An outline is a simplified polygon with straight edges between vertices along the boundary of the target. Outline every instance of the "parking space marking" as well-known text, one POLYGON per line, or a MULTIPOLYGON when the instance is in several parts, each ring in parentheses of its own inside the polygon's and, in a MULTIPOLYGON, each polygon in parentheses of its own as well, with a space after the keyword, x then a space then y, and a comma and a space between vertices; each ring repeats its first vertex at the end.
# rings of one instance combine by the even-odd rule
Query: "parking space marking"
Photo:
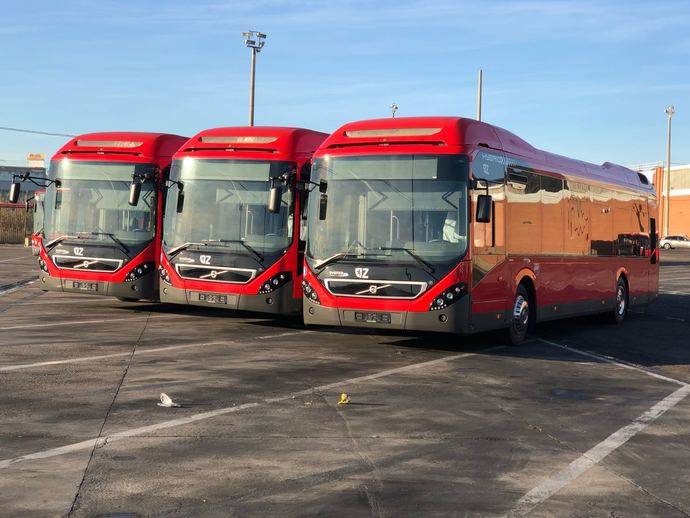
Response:
POLYGON ((574 353, 602 361, 606 363, 613 364, 621 367, 638 371, 652 377, 668 382, 681 385, 682 386, 688 386, 688 383, 656 373, 638 365, 622 360, 609 357, 599 354, 587 351, 566 345, 557 343, 552 341, 540 338, 539 341, 558 348, 573 352, 574 353))
MULTIPOLYGON (((4 331, 18 329, 26 329, 31 330, 36 328, 53 327, 72 325, 92 324, 125 321, 133 322, 140 321, 144 321, 164 318, 166 315, 160 315, 158 316, 129 318, 120 318, 76 321, 68 321, 40 324, 27 324, 11 326, 0 327, 0 331, 4 331)), ((180 315, 171 314, 172 316, 179 317, 180 315)))
POLYGON ((664 290, 659 293, 660 296, 668 294, 675 295, 686 295, 684 296, 690 295, 690 292, 664 290))
MULTIPOLYGON (((0 366, 0 373, 41 367, 75 363, 79 363, 121 357, 127 357, 131 355, 131 350, 126 352, 108 354, 73 358, 69 359, 48 361, 26 364, 21 364, 5 366, 0 366)), ((136 357, 143 354, 149 354, 159 352, 177 350, 187 348, 193 348, 218 345, 239 343, 239 340, 225 340, 219 341, 185 344, 145 349, 137 348, 136 357)), ((261 340, 271 338, 276 338, 298 334, 314 332, 301 330, 299 331, 253 337, 248 337, 252 340, 261 340)))
POLYGON ((9 294, 19 290, 25 287, 34 283, 35 279, 31 278, 14 283, 6 285, 0 290, 0 296, 9 294))
POLYGON ((29 257, 25 256, 17 256, 19 257, 8 258, 0 260, 0 263, 17 261, 18 260, 26 259, 29 257))
POLYGON ((651 424, 659 417, 685 399, 690 393, 690 384, 683 384, 683 386, 662 400, 658 402, 628 425, 621 428, 615 432, 573 461, 564 469, 553 476, 547 479, 524 495, 513 509, 507 516, 525 516, 538 506, 609 455, 651 424))
POLYGON ((348 385, 352 385, 418 369, 440 365, 459 359, 474 356, 481 352, 487 352, 503 348, 505 346, 494 346, 478 352, 456 354, 428 361, 385 370, 375 373, 308 388, 281 396, 265 398, 259 401, 222 408, 185 417, 136 428, 67 445, 9 459, 0 460, 0 470, 24 462, 49 458, 102 446, 108 443, 161 430, 184 425, 261 406, 290 400, 294 397, 309 395, 315 392, 333 389, 345 389, 348 385))

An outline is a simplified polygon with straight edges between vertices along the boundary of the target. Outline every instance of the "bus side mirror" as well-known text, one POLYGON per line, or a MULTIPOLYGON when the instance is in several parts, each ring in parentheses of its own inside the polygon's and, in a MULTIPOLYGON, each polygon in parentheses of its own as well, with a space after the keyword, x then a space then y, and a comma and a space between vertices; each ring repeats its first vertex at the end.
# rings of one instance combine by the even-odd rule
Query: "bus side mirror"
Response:
POLYGON ((280 212, 282 195, 283 193, 282 186, 278 185, 275 185, 271 187, 269 192, 268 211, 275 214, 280 212))
POLYGON ((141 189, 141 182, 135 179, 131 182, 129 198, 128 202, 130 206, 137 206, 140 197, 141 189))
POLYGON ((476 211, 476 222, 483 223, 488 223, 491 221, 492 203, 492 199, 491 195, 484 194, 480 194, 477 198, 476 211))
POLYGON ((326 220, 328 198, 326 193, 322 193, 320 194, 319 207, 319 220, 326 220))
POLYGON ((177 213, 181 213, 183 212, 184 204, 184 198, 185 196, 183 191, 180 187, 177 194, 177 198, 176 211, 177 213))
POLYGON ((326 181, 322 180, 319 183, 319 189, 320 193, 324 194, 327 192, 328 184, 326 181))
POLYGON ((9 193, 9 202, 12 203, 17 203, 19 198, 20 190, 20 183, 18 182, 13 182, 11 185, 9 193))

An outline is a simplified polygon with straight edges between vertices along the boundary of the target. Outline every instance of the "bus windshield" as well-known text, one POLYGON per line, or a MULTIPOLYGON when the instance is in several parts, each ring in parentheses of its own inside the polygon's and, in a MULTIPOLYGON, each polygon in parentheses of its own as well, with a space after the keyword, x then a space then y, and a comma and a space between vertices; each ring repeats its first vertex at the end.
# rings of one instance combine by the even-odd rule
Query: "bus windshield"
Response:
POLYGON ((467 249, 467 198, 468 158, 463 155, 376 155, 361 156, 325 157, 315 160, 313 169, 316 182, 326 179, 328 196, 326 220, 319 220, 319 197, 317 192, 311 194, 309 202, 308 257, 315 269, 336 257, 364 259, 375 261, 415 264, 431 272, 434 265, 451 263, 464 255, 467 249))
POLYGON ((293 209, 290 190, 284 187, 280 212, 275 214, 268 211, 270 179, 289 173, 295 169, 295 164, 282 161, 224 159, 198 159, 188 157, 173 161, 170 178, 173 182, 168 193, 164 229, 164 248, 168 251, 190 244, 227 248, 242 254, 251 254, 253 250, 268 254, 281 251, 290 246, 292 234, 292 222, 289 216, 293 209), (184 204, 177 206, 181 186, 184 204))
POLYGON ((155 166, 150 164, 92 162, 63 159, 52 162, 48 176, 57 182, 47 188, 45 203, 44 235, 47 242, 63 237, 77 237, 81 239, 100 241, 117 241, 135 245, 151 241, 155 232, 155 217, 156 189, 154 176, 155 166), (134 207, 128 204, 130 187, 133 173, 150 176, 143 183, 138 204, 134 207))

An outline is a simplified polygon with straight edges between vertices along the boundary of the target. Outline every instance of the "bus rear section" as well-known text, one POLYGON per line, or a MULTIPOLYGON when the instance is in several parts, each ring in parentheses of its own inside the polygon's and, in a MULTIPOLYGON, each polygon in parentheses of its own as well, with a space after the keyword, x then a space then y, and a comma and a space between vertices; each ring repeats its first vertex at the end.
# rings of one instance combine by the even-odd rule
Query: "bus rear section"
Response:
POLYGON ((506 130, 472 120, 448 117, 382 119, 348 124, 331 135, 314 154, 313 180, 325 184, 324 192, 310 199, 304 294, 304 317, 306 324, 316 324, 465 333, 508 327, 513 341, 521 342, 536 321, 605 311, 620 322, 631 305, 646 304, 656 296, 658 277, 656 242, 656 202, 651 186, 635 172, 609 163, 598 166, 539 151, 506 130))
POLYGON ((205 130, 188 141, 174 157, 168 191, 160 272, 161 302, 194 305, 284 315, 300 315, 302 302, 302 272, 304 245, 305 204, 309 188, 311 154, 328 135, 305 129, 277 127, 228 127, 205 130))
POLYGON ((157 271, 162 223, 162 183, 167 176, 172 155, 188 138, 175 135, 133 132, 108 132, 82 135, 68 142, 52 157, 44 199, 44 212, 42 238, 38 260, 40 269, 39 284, 42 290, 113 296, 123 300, 156 300, 158 296, 158 280, 157 271), (137 184, 138 195, 135 203, 131 203, 132 184, 137 184))

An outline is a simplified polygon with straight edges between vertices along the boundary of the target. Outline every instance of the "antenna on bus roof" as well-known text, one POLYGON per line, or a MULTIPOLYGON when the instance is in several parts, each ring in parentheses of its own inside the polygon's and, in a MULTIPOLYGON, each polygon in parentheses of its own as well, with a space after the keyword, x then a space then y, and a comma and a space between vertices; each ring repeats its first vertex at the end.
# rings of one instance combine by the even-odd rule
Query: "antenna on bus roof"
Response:
POLYGON ((395 118, 395 115, 399 107, 398 106, 396 103, 392 103, 390 106, 390 107, 392 114, 392 118, 395 118))
POLYGON ((478 75, 477 94, 477 112, 476 119, 481 122, 482 103, 482 99, 483 77, 483 70, 479 69, 478 75))

